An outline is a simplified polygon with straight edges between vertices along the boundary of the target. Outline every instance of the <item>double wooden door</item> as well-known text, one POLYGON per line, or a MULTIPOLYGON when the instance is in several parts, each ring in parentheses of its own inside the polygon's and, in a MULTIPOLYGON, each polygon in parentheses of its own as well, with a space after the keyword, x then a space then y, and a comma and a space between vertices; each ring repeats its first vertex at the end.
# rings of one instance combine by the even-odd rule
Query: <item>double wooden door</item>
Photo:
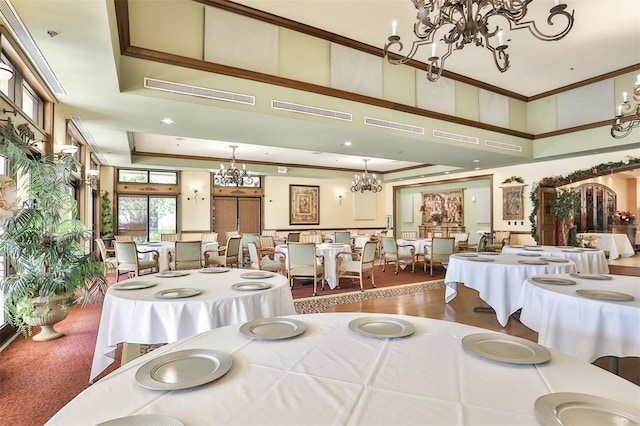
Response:
POLYGON ((213 210, 214 232, 218 232, 218 242, 222 245, 226 244, 226 232, 231 231, 238 231, 242 234, 259 234, 261 227, 261 197, 237 197, 217 196, 213 198, 213 210))

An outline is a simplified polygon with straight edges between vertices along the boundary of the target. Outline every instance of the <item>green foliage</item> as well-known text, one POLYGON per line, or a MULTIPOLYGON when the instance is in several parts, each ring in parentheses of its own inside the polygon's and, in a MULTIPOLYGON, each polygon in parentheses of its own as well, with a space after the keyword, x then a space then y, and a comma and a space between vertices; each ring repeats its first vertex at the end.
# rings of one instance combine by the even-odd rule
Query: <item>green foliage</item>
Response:
POLYGON ((101 211, 101 236, 106 239, 113 238, 113 218, 111 204, 111 200, 109 196, 109 192, 105 191, 102 196, 101 211))
POLYGON ((97 261, 92 253, 85 253, 83 241, 92 240, 92 233, 83 222, 76 219, 76 202, 73 196, 72 180, 81 167, 70 155, 56 154, 41 156, 31 153, 28 139, 19 138, 10 122, 5 126, 0 126, 0 152, 8 159, 12 176, 28 176, 27 183, 20 190, 22 197, 17 200, 17 208, 2 226, 0 237, 0 252, 5 253, 14 271, 0 280, 0 287, 5 295, 5 308, 9 322, 26 335, 30 333, 30 327, 24 319, 33 309, 27 299, 37 296, 48 297, 56 295, 70 295, 76 303, 85 304, 92 300, 92 295, 101 296, 106 292, 107 285, 102 262, 97 261))

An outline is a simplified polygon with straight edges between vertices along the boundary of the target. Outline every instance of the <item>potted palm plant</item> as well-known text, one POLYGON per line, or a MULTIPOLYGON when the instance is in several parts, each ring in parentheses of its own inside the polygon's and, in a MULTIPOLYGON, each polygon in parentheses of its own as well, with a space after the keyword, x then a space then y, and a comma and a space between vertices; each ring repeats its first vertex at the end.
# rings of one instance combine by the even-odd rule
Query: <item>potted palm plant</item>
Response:
POLYGON ((5 254, 9 262, 9 268, 5 276, 0 281, 0 287, 5 296, 5 309, 9 322, 25 335, 31 335, 32 326, 41 326, 41 332, 32 339, 40 341, 53 339, 62 335, 53 328, 53 324, 65 318, 72 303, 86 304, 95 296, 103 296, 107 286, 102 263, 84 249, 84 241, 91 239, 92 233, 83 222, 76 219, 76 202, 73 196, 72 183, 81 165, 69 155, 63 154, 40 155, 32 150, 30 143, 33 133, 23 127, 17 132, 9 119, 7 126, 0 126, 0 153, 7 158, 12 175, 20 181, 18 197, 12 215, 4 221, 0 235, 0 252, 5 254))

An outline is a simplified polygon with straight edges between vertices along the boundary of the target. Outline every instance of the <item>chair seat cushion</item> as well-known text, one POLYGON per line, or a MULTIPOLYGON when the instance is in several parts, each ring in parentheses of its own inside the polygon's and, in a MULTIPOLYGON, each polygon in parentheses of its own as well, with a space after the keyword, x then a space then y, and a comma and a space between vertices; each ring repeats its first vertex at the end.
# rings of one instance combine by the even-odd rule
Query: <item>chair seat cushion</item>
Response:
POLYGON ((262 261, 261 259, 261 267, 262 269, 271 270, 278 270, 282 269, 282 265, 279 261, 267 260, 263 259, 262 261))
POLYGON ((360 271, 360 262, 358 261, 344 261, 340 264, 339 271, 340 273, 349 272, 359 273, 360 271))
MULTIPOLYGON (((314 268, 312 267, 298 266, 294 267, 291 267, 289 270, 290 275, 296 275, 313 276, 314 274, 314 268)), ((315 271, 316 271, 318 275, 323 275, 324 273, 324 267, 322 266, 318 266, 315 271)))
MULTIPOLYGON (((139 260, 139 266, 140 270, 146 269, 153 268, 157 267, 157 262, 152 260, 139 260)), ((133 269, 135 269, 135 265, 133 265, 133 269)))
MULTIPOLYGON (((178 264, 181 269, 197 269, 201 267, 200 262, 198 261, 178 261, 178 264)), ((175 269, 175 261, 171 261, 169 264, 171 270, 175 269)))

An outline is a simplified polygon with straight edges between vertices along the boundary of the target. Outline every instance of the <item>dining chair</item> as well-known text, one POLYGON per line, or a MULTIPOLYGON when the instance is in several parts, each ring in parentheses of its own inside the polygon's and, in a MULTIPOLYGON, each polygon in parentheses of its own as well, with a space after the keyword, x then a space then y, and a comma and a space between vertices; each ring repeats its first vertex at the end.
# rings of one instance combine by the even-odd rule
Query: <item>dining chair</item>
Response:
POLYGON ((256 243, 252 241, 248 241, 248 247, 250 258, 250 266, 252 269, 263 270, 272 272, 276 272, 284 275, 285 271, 285 264, 284 257, 281 257, 279 261, 273 260, 266 256, 262 257, 260 253, 259 249, 256 243))
POLYGON ((227 240, 231 237, 237 236, 241 236, 241 234, 236 230, 231 230, 229 231, 225 231, 225 237, 227 240))
POLYGON ((467 248, 468 244, 469 233, 465 232, 455 232, 457 233, 449 234, 453 236, 455 241, 454 245, 454 249, 455 253, 463 251, 467 248))
POLYGON ((210 242, 218 242, 218 233, 216 232, 212 232, 214 233, 202 233, 201 236, 201 240, 203 243, 210 242))
POLYGON ((401 233, 402 239, 416 239, 418 238, 418 234, 417 231, 402 231, 401 233))
POLYGON ((287 243, 290 242, 299 242, 300 238, 300 232, 289 232, 287 236, 287 243))
POLYGON ((216 250, 206 250, 203 255, 204 261, 204 267, 219 266, 226 267, 234 265, 240 268, 240 262, 242 238, 241 236, 232 236, 227 240, 227 244, 223 248, 219 248, 216 250))
POLYGON ((371 241, 371 236, 367 235, 360 235, 356 237, 355 238, 354 243, 352 246, 352 253, 356 254, 357 258, 359 258, 362 254, 364 250, 365 244, 370 241, 371 241))
POLYGON ((322 235, 320 234, 301 234, 300 238, 300 242, 315 243, 322 243, 322 235))
POLYGON ((202 268, 201 251, 202 244, 201 241, 176 241, 175 244, 174 250, 169 252, 169 268, 172 270, 181 270, 198 269, 202 268))
POLYGON ((415 247, 412 245, 398 245, 396 239, 393 237, 382 237, 382 248, 381 259, 382 271, 385 272, 387 263, 395 263, 395 274, 398 274, 399 268, 401 262, 411 262, 412 273, 415 273, 415 262, 416 264, 415 247), (409 252, 399 252, 399 248, 407 248, 409 252))
POLYGON ((263 230, 262 234, 260 235, 264 236, 268 236, 275 237, 276 235, 276 230, 263 230))
POLYGON ((349 231, 336 231, 335 234, 335 243, 338 244, 347 244, 351 245, 351 235, 349 231))
POLYGON ((357 278, 360 282, 361 291, 364 291, 364 287, 363 282, 365 273, 369 274, 371 278, 373 288, 375 288, 374 267, 377 246, 377 242, 369 241, 364 244, 363 253, 359 256, 359 260, 356 259, 355 254, 346 252, 339 253, 336 257, 336 276, 339 284, 340 278, 351 278, 352 281, 357 278), (352 260, 343 260, 343 255, 353 255, 352 260))
POLYGON ((115 248, 107 248, 102 238, 96 238, 95 241, 99 251, 101 261, 102 261, 105 267, 105 276, 110 271, 117 272, 117 261, 115 255, 115 248))
POLYGON ((288 267, 287 272, 290 286, 293 290, 294 280, 297 278, 309 278, 313 279, 313 296, 317 296, 317 284, 318 278, 321 282, 322 290, 324 290, 324 256, 320 256, 316 255, 316 247, 315 243, 287 243, 287 257, 288 267))
POLYGON ((511 232, 509 231, 493 231, 491 241, 486 244, 485 251, 501 251, 504 246, 509 244, 510 240, 510 236, 511 232))
POLYGON ((426 273, 428 263, 430 270, 430 276, 433 276, 433 267, 436 265, 444 265, 448 264, 450 255, 454 254, 455 242, 455 238, 451 237, 433 237, 431 247, 428 253, 424 253, 424 261, 423 268, 425 273, 426 273))
POLYGON ((249 241, 259 244, 259 235, 257 234, 245 233, 243 234, 242 235, 242 250, 243 254, 242 263, 243 265, 247 264, 249 260, 248 243, 249 241))
POLYGON ((259 239, 258 249, 261 257, 268 256, 272 260, 274 259, 275 251, 275 242, 273 236, 260 236, 259 239))
POLYGON ((177 241, 181 239, 181 234, 175 233, 161 233, 160 236, 160 240, 163 241, 177 241))
POLYGON ((131 242, 133 241, 133 237, 130 235, 114 235, 115 241, 122 242, 131 242))
POLYGON ((143 252, 138 251, 135 242, 131 241, 114 241, 117 266, 116 269, 116 282, 118 282, 119 278, 122 273, 127 273, 131 276, 138 276, 150 273, 159 272, 159 254, 157 250, 152 250, 144 252, 146 255, 151 254, 153 258, 151 260, 145 259, 141 259, 140 256, 143 252))

